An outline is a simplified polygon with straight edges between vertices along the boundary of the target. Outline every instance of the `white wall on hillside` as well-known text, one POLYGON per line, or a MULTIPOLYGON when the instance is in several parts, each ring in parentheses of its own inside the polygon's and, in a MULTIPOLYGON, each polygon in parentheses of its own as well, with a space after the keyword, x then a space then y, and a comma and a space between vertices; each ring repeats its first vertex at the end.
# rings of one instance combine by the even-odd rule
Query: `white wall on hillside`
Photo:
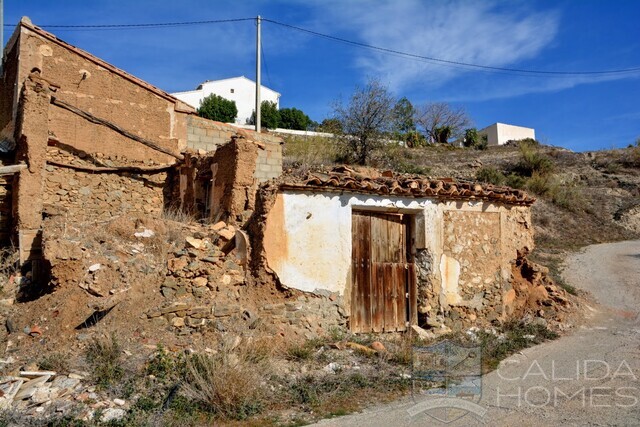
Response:
POLYGON ((500 123, 496 123, 478 131, 478 135, 486 135, 487 139, 488 145, 502 145, 511 140, 520 140, 528 138, 535 139, 535 129, 524 127, 500 123))
MULTIPOLYGON (((235 124, 245 124, 250 118, 255 108, 255 93, 256 85, 254 81, 242 76, 227 79, 203 82, 196 90, 182 92, 172 93, 173 96, 191 105, 195 108, 199 107, 202 100, 211 94, 215 94, 229 100, 235 101, 238 112, 235 124)), ((280 93, 261 85, 261 100, 272 102, 279 108, 280 93)))

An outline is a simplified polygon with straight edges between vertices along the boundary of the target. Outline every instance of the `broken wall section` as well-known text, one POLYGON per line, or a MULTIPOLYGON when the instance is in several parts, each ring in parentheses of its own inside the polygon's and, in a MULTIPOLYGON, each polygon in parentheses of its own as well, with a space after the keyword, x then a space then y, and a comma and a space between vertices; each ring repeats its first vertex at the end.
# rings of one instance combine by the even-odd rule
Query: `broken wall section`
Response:
POLYGON ((187 122, 187 146, 193 150, 214 151, 229 142, 233 136, 240 134, 255 142, 259 148, 254 176, 260 183, 282 175, 282 138, 268 133, 257 133, 253 131, 236 127, 231 125, 194 116, 189 116, 187 122))
MULTIPOLYGON (((32 72, 37 71, 40 77, 57 89, 55 97, 60 100, 129 131, 134 134, 157 142, 161 147, 178 152, 186 146, 186 116, 195 112, 192 108, 157 88, 65 42, 33 25, 28 19, 23 18, 12 38, 18 56, 6 64, 9 68, 17 66, 16 78, 13 83, 19 91, 32 72)), ((171 158, 162 153, 149 150, 139 144, 132 144, 130 139, 104 126, 93 125, 83 118, 64 108, 50 108, 48 128, 49 135, 66 145, 90 153, 101 153, 107 156, 123 156, 136 161, 154 160, 159 163, 167 163, 171 158)), ((15 111, 10 119, 15 120, 15 111)))

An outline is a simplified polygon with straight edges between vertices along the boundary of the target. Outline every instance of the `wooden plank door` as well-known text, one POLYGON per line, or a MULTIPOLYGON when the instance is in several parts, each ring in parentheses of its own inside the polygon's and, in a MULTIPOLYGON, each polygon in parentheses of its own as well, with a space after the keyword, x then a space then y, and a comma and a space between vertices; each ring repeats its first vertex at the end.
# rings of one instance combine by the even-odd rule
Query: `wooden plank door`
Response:
POLYGON ((353 244, 352 261, 351 326, 352 332, 386 332, 406 330, 406 323, 410 318, 409 314, 415 311, 414 307, 415 281, 409 277, 416 272, 407 256, 407 229, 403 216, 398 214, 385 214, 370 212, 354 212, 352 223, 352 238, 353 244))

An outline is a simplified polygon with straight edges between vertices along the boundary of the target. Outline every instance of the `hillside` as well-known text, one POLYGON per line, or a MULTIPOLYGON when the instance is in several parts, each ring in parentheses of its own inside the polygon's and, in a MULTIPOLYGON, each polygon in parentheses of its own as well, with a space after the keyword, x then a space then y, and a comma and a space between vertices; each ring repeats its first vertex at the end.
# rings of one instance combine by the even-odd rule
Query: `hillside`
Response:
MULTIPOLYGON (((475 180, 522 188, 539 198, 533 207, 537 246, 540 251, 553 252, 581 247, 589 244, 637 238, 640 234, 640 147, 630 147, 625 149, 578 153, 561 148, 534 144, 514 145, 480 150, 442 146, 433 146, 411 149, 397 146, 387 147, 374 153, 370 166, 380 169, 392 169, 399 172, 420 174, 436 177, 451 177, 463 180, 475 180)), ((285 146, 285 164, 290 169, 328 166, 336 157, 337 149, 327 140, 288 140, 285 146)))

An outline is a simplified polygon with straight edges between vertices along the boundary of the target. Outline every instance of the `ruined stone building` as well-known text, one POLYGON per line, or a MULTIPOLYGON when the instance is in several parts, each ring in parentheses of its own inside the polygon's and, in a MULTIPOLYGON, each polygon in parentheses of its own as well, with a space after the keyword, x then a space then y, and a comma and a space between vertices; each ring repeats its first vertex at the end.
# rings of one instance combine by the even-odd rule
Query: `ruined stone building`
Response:
POLYGON ((404 331, 411 324, 437 323, 458 326, 473 324, 476 319, 487 321, 508 319, 516 296, 511 286, 512 267, 519 253, 533 248, 530 206, 534 200, 522 191, 476 184, 402 176, 387 173, 377 178, 366 177, 342 166, 329 173, 311 173, 303 178, 285 178, 277 188, 264 230, 264 253, 267 264, 284 286, 308 292, 330 293, 339 297, 352 330, 358 332, 404 331))
POLYGON ((281 140, 267 135, 259 135, 198 117, 192 107, 161 90, 129 74, 33 25, 27 18, 23 18, 5 48, 0 94, 0 129, 3 147, 16 147, 3 162, 25 168, 18 171, 13 181, 11 222, 2 222, 19 247, 22 263, 41 258, 39 241, 43 217, 49 213, 61 213, 76 221, 101 221, 123 214, 137 212, 158 216, 166 209, 184 210, 223 219, 242 213, 238 193, 246 199, 248 193, 243 187, 280 175, 282 169, 281 140), (187 151, 193 153, 213 152, 219 146, 229 143, 234 138, 246 142, 234 145, 249 153, 252 165, 239 165, 234 159, 237 153, 233 148, 226 148, 209 159, 206 170, 197 172, 187 151))
POLYGON ((517 295, 512 285, 512 270, 519 255, 533 248, 530 207, 534 200, 520 190, 384 173, 376 177, 364 176, 344 167, 325 173, 310 173, 305 176, 282 176, 282 140, 267 133, 258 134, 197 117, 192 106, 33 25, 27 18, 21 21, 6 47, 0 91, 0 149, 4 151, 2 172, 8 177, 4 200, 11 206, 10 219, 0 223, 19 248, 21 264, 37 268, 43 257, 40 243, 44 217, 61 214, 67 221, 100 225, 113 217, 135 213, 158 217, 167 212, 186 212, 207 222, 227 221, 248 233, 250 258, 246 282, 256 286, 272 281, 282 294, 253 308, 265 319, 312 330, 345 324, 354 332, 405 331, 410 324, 461 326, 509 318, 517 295))

